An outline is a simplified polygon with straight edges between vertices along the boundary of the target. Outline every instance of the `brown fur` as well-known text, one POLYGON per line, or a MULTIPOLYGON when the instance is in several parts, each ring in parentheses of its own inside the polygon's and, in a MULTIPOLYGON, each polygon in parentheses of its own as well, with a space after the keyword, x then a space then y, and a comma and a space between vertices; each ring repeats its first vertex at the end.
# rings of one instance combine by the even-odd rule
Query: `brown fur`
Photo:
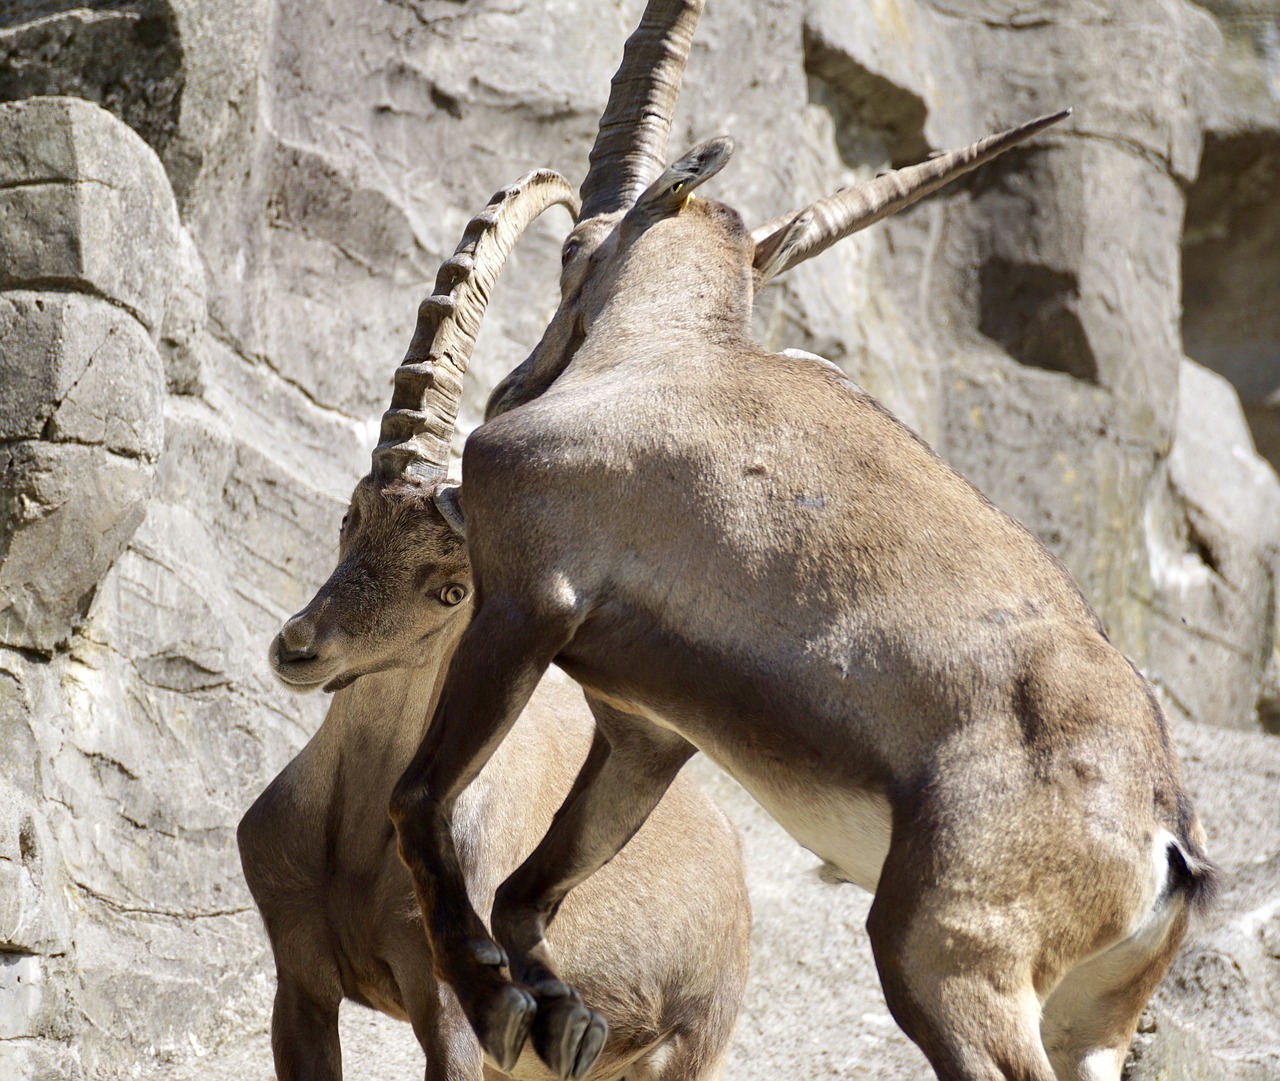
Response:
MULTIPOLYGON (((557 973, 540 940, 567 891, 609 860, 695 746, 732 773, 837 874, 877 888, 868 927, 891 1011, 945 1079, 1114 1079, 1143 1004, 1183 936, 1189 902, 1208 893, 1213 877, 1158 707, 1143 679, 1112 646, 1068 573, 1020 524, 995 508, 875 401, 824 361, 768 353, 749 339, 753 246, 736 213, 720 204, 663 197, 660 180, 630 213, 586 221, 568 242, 562 305, 538 349, 498 390, 464 454, 467 537, 480 599, 422 748, 393 794, 392 811, 441 970, 497 1060, 517 1054, 530 1025, 558 1025, 558 1001, 540 992, 557 973), (539 848, 497 893, 493 931, 510 956, 513 983, 483 960, 484 927, 467 907, 444 824, 467 782, 503 738, 545 667, 553 661, 582 684, 616 755, 581 781, 539 848)), ((569 1036, 549 1061, 562 1077, 574 1072, 590 1049, 569 1036)))
MULTIPOLYGON (((417 749, 451 656, 473 608, 465 547, 430 503, 431 490, 403 480, 384 490, 367 478, 357 489, 343 528, 339 566, 306 609, 289 621, 272 647, 272 662, 283 681, 297 688, 339 686, 320 730, 248 810, 238 832, 244 872, 269 934, 279 976, 272 1035, 277 1075, 283 1079, 340 1077, 337 1009, 345 997, 412 1023, 427 1056, 427 1078, 473 1081, 482 1075, 480 1048, 449 990, 437 983, 409 877, 398 856, 386 810, 393 784, 417 749), (453 585, 469 594, 453 606, 439 599, 453 585)), ((731 826, 690 780, 681 777, 631 844, 565 905, 551 943, 560 968, 609 1019, 610 1038, 590 1074, 593 1078, 708 1079, 718 1077, 744 989, 750 919, 738 840, 731 826)), ((592 720, 568 687, 541 686, 513 730, 454 809, 453 825, 471 904, 487 912, 495 890, 545 832, 592 740, 592 720)), ((518 1078, 546 1078, 548 1073, 530 1050, 509 1072, 518 1078)))

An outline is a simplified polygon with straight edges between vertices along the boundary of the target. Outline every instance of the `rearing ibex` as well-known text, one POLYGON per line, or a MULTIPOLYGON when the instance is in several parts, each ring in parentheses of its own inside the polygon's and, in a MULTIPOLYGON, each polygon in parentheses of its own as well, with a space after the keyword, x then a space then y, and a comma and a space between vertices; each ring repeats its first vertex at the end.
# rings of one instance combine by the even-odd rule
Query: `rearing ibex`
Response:
MULTIPOLYGON (((749 337, 754 283, 909 200, 918 181, 956 173, 1002 139, 873 182, 749 234, 732 208, 688 196, 728 160, 727 140, 708 142, 662 173, 667 128, 699 2, 654 2, 626 49, 583 188, 582 220, 565 243, 561 306, 533 354, 491 398, 489 418, 466 442, 463 497, 443 500, 464 517, 479 601, 422 746, 392 795, 392 813, 441 971, 495 1062, 513 1062, 532 1026, 557 1036, 539 1044, 560 1076, 581 1076, 604 1039, 604 1023, 560 980, 542 935, 568 892, 602 866, 642 823, 682 764, 699 748, 731 773, 834 874, 877 892, 867 926, 890 1010, 944 1079, 1115 1080, 1142 1007, 1215 880, 1160 708, 1148 684, 1114 647, 1060 562, 834 367, 813 357, 769 354, 749 337), (554 661, 584 687, 599 729, 591 757, 541 845, 497 892, 490 936, 468 903, 449 823, 456 799, 505 735, 545 668, 554 661)), ((430 430, 452 424, 422 400, 416 423, 430 430)))
MULTIPOLYGON (((341 1077, 337 1014, 344 997, 410 1021, 427 1057, 427 1081, 481 1081, 481 1049, 450 992, 435 981, 432 958, 386 811, 392 786, 414 753, 473 604, 466 546, 431 502, 446 480, 447 440, 428 454, 395 438, 404 420, 395 400, 383 421, 385 440, 353 496, 341 533, 339 565, 306 608, 288 621, 272 645, 271 664, 283 683, 301 691, 323 686, 337 693, 318 732, 251 807, 237 831, 244 872, 268 930, 278 973, 271 1042, 280 1081, 322 1081, 341 1077)), ((738 838, 722 814, 689 778, 679 778, 631 844, 564 905, 554 937, 558 961, 610 1016, 610 1038, 591 1074, 602 1081, 710 1081, 720 1075, 746 980, 750 917, 738 838)), ((510 735, 455 807, 454 825, 470 894, 483 912, 498 885, 540 839, 588 752, 593 724, 576 691, 550 685, 540 688, 510 735)), ((569 186, 555 174, 538 172, 502 191, 470 225, 456 255, 443 267, 424 323, 432 323, 431 347, 465 362, 497 272, 521 228, 547 205, 577 203, 569 186)), ((531 1052, 506 1070, 527 1081, 549 1075, 531 1052)), ((401 371, 396 398, 401 399, 412 374, 401 371)))

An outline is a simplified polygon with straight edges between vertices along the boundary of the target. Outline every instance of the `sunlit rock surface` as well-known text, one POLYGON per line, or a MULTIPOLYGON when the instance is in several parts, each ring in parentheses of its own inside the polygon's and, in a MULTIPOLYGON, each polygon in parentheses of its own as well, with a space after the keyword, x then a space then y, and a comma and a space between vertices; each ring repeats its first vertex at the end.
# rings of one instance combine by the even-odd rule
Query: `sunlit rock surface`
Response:
MULTIPOLYGON (((28 0, 0 5, 0 1078, 267 1078, 270 955, 239 873, 233 829, 242 811, 315 729, 325 702, 291 697, 273 685, 264 658, 268 638, 329 571, 342 505, 361 472, 420 298, 468 219, 497 187, 540 165, 580 179, 611 74, 642 3, 426 0, 28 0)), ((739 151, 707 192, 741 208, 749 225, 859 179, 1067 104, 1073 119, 960 185, 791 272, 757 299, 757 332, 770 347, 812 349, 838 362, 1065 560, 1117 640, 1162 692, 1227 890, 1154 999, 1131 1057, 1132 1078, 1251 1081, 1280 1076, 1280 818, 1280 664, 1276 588, 1280 543, 1280 286, 1280 6, 1272 0, 1054 0, 1029 6, 1004 0, 774 0, 709 6, 692 51, 671 151, 720 131, 735 135, 739 151)), ((752 980, 727 1076, 927 1077, 927 1066, 887 1015, 862 929, 869 898, 816 880, 814 864, 731 783, 702 762, 698 772, 745 832, 756 915, 752 980)), ((528 352, 554 308, 564 213, 540 219, 510 260, 479 342, 462 421, 475 424, 490 386, 528 352)), ((349 1006, 344 1031, 349 1076, 417 1076, 421 1059, 408 1028, 349 1006)))

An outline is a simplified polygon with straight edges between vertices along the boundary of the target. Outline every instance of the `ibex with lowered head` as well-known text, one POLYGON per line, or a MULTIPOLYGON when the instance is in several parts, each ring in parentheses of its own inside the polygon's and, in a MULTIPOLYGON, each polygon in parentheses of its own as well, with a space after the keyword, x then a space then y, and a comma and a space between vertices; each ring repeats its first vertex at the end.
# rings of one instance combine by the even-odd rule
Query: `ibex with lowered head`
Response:
MULTIPOLYGON (((768 353, 749 337, 755 285, 1057 117, 869 183, 749 233, 730 207, 688 197, 729 158, 727 139, 703 144, 663 173, 666 134, 699 1, 652 2, 625 51, 584 184, 581 220, 565 243, 561 305, 534 353, 499 389, 464 451, 464 492, 440 499, 465 526, 478 600, 421 748, 393 792, 391 810, 441 971, 495 1062, 513 1063, 532 1027, 546 1060, 561 1077, 582 1076, 604 1041, 605 1024, 564 982, 543 935, 567 894, 605 864, 641 824, 689 756, 700 748, 735 777, 833 874, 876 892, 867 926, 888 1004, 900 1024, 948 1081, 1115 1080, 1142 1008, 1215 880, 1160 707, 1146 681, 1114 647, 1065 569, 1024 527, 996 508, 866 393, 821 359, 768 353), (496 893, 491 938, 469 903, 450 825, 457 799, 507 732, 546 667, 554 662, 584 687, 599 731, 589 760, 543 842, 496 893)), ((405 409, 426 438, 444 438, 453 418, 425 396, 405 409)), ((411 347, 407 363, 456 388, 457 366, 411 347)))
MULTIPOLYGON (((337 1009, 345 997, 410 1022, 427 1056, 427 1081, 480 1081, 481 1049, 453 995, 434 978, 432 957, 386 810, 393 785, 417 749, 452 654, 471 615, 474 596, 465 545, 431 501, 444 482, 445 446, 437 460, 403 453, 393 436, 401 419, 394 403, 383 425, 388 439, 354 493, 341 533, 339 565, 306 608, 287 622, 271 647, 271 663, 282 683, 301 691, 323 686, 336 693, 320 730, 246 813, 238 833, 244 872, 270 935, 278 981, 271 1031, 277 1074, 284 1081, 341 1078, 337 1009)), ((709 1081, 719 1076, 745 985, 750 921, 738 836, 716 806, 687 778, 677 778, 645 826, 613 861, 563 905, 552 940, 559 966, 608 1018, 610 1037, 590 1076, 651 1081, 709 1081)), ((577 692, 550 684, 540 687, 512 731, 453 809, 453 834, 462 853, 461 870, 473 905, 486 912, 496 888, 542 838, 588 752, 593 724, 577 692)), ((456 255, 441 269, 431 346, 465 361, 497 270, 519 231, 541 210, 558 202, 577 209, 572 190, 555 174, 535 174, 503 191, 471 225, 456 255)), ((532 1051, 505 1071, 524 1080, 550 1076, 532 1051)))

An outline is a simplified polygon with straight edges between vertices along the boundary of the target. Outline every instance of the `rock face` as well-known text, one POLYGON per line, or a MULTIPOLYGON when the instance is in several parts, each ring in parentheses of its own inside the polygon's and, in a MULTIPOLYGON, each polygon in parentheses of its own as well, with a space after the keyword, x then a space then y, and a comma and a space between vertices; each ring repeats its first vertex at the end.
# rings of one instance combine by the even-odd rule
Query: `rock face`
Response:
MULTIPOLYGON (((0 1077, 266 1077, 271 972, 265 942, 239 874, 233 828, 244 808, 312 732, 325 703, 289 697, 272 683, 263 656, 269 638, 329 571, 343 502, 360 474, 420 297, 470 217, 498 186, 541 164, 580 178, 617 57, 643 3, 296 0, 0 1, 0 817, 0 1077)), ((1280 193, 1280 6, 1268 0, 1094 2, 770 0, 750 7, 712 3, 696 35, 671 150, 726 130, 740 147, 713 187, 753 224, 849 182, 1069 103, 1072 121, 938 197, 796 269, 759 297, 756 329, 768 346, 809 348, 838 362, 1067 561, 1116 640, 1152 678, 1172 714, 1213 848, 1230 873, 1225 897, 1160 989, 1132 1054, 1132 1078, 1256 1079, 1279 1075, 1280 841, 1274 811, 1280 725, 1280 490, 1278 457, 1280 193)), ((868 899, 812 880, 811 860, 726 781, 702 772, 747 833, 757 922, 753 980, 729 1077, 811 1074, 928 1076, 923 1060, 887 1017, 861 930, 868 899)), ((490 386, 526 354, 554 308, 564 215, 549 214, 523 239, 499 285, 476 355, 462 419, 475 423, 490 386)), ((417 1060, 382 1048, 383 1024, 359 1023, 353 1077, 417 1060)))
POLYGON ((169 183, 159 163, 135 134, 100 108, 73 98, 37 98, 0 106, 0 242, 7 256, 0 268, 0 372, 0 432, 5 480, 0 524, 0 620, 6 645, 47 652, 64 643, 86 614, 102 578, 143 519, 162 445, 163 366, 150 332, 162 321, 179 227, 169 183))
POLYGON ((1260 451, 1280 468, 1280 366, 1277 362, 1280 317, 1266 283, 1274 281, 1280 261, 1280 125, 1275 104, 1280 91, 1280 33, 1277 29, 1277 4, 1268 0, 1213 0, 1205 5, 1222 29, 1223 44, 1205 90, 1204 143, 1199 172, 1188 193, 1183 246, 1184 284, 1183 330, 1188 354, 1226 375, 1243 400, 1260 451))

